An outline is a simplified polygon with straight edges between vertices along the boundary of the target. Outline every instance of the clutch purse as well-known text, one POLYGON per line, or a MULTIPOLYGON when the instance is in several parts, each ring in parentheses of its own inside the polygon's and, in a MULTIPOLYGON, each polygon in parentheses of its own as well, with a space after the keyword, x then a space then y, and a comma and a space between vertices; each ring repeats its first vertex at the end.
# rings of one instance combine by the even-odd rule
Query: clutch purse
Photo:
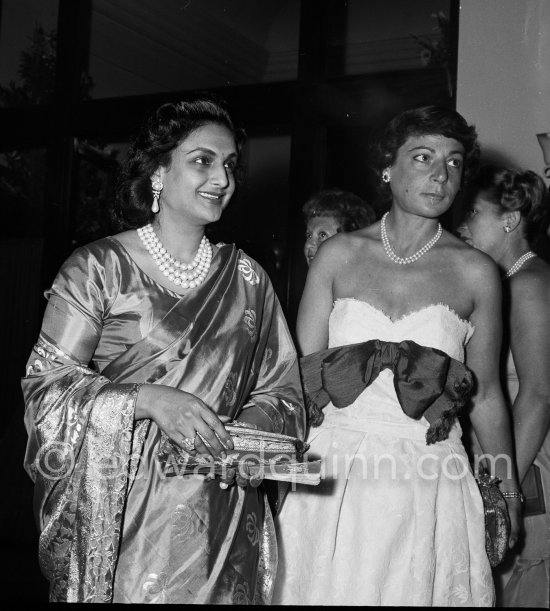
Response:
MULTIPOLYGON (((157 457, 165 477, 194 474, 201 475, 210 474, 219 475, 229 468, 237 468, 245 464, 250 475, 260 474, 266 479, 314 485, 320 483, 320 461, 308 461, 304 456, 310 446, 297 438, 251 428, 245 424, 234 421, 224 426, 232 438, 234 449, 226 451, 226 459, 201 455, 193 456, 175 444, 162 432, 157 457)), ((206 446, 210 445, 205 439, 201 438, 206 446)))
POLYGON ((526 473, 521 485, 523 494, 525 498, 523 510, 523 516, 528 517, 546 514, 546 509, 542 480, 540 472, 540 468, 536 464, 532 463, 526 473))
POLYGON ((487 554, 490 562, 491 567, 495 567, 503 561, 508 549, 508 541, 510 533, 510 521, 506 501, 501 492, 498 485, 501 481, 496 478, 491 477, 487 472, 480 472, 476 478, 483 502, 484 507, 485 529, 485 541, 487 554))

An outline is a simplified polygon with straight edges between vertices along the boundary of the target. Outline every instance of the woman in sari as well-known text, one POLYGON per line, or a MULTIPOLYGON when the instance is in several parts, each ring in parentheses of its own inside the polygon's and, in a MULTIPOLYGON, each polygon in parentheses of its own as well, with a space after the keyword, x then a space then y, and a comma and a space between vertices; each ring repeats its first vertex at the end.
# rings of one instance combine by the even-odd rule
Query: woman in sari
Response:
POLYGON ((218 220, 232 196, 242 138, 225 109, 209 99, 161 105, 132 144, 120 185, 117 213, 127 230, 77 249, 63 265, 47 295, 48 304, 40 334, 22 383, 26 404, 25 422, 29 436, 25 466, 35 485, 35 512, 40 532, 39 557, 42 570, 50 582, 50 601, 210 603, 269 602, 277 556, 272 520, 262 487, 245 473, 229 470, 221 480, 196 474, 182 475, 181 456, 224 459, 234 446, 223 422, 238 420, 267 431, 301 437, 305 425, 295 350, 270 281, 258 264, 232 245, 212 245, 205 236, 205 225, 218 220))
POLYGON ((500 344, 500 285, 496 267, 489 258, 442 229, 439 219, 450 207, 478 151, 475 129, 453 110, 430 106, 402 112, 388 124, 375 151, 374 162, 392 206, 379 222, 354 232, 338 234, 322 244, 310 268, 298 315, 297 335, 304 357, 301 362, 312 427, 309 434, 310 451, 323 459, 325 478, 316 489, 299 490, 288 496, 278 516, 280 555, 275 602, 283 604, 335 604, 387 606, 490 606, 493 601, 493 583, 486 549, 483 503, 463 446, 457 417, 476 381, 471 417, 485 452, 493 457, 492 465, 511 506, 512 534, 503 544, 515 545, 520 509, 509 420, 499 384, 498 367, 500 344))

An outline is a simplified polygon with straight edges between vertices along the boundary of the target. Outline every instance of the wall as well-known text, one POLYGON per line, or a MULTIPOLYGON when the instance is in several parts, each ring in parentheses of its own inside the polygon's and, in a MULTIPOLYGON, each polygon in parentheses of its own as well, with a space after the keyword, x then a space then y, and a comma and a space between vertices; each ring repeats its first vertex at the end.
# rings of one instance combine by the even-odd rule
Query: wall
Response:
POLYGON ((544 163, 535 133, 550 132, 550 0, 460 0, 460 15, 457 87, 457 110, 477 126, 485 161, 496 161, 543 173, 544 163))

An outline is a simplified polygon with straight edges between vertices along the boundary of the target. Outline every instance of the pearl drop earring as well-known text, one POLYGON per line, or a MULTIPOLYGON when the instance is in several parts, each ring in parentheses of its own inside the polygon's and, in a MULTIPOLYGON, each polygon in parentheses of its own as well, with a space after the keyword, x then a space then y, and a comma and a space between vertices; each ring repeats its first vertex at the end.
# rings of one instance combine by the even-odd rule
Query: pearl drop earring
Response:
POLYGON ((152 182, 153 202, 151 210, 155 214, 159 212, 159 200, 160 194, 163 188, 163 184, 159 178, 155 178, 152 182))

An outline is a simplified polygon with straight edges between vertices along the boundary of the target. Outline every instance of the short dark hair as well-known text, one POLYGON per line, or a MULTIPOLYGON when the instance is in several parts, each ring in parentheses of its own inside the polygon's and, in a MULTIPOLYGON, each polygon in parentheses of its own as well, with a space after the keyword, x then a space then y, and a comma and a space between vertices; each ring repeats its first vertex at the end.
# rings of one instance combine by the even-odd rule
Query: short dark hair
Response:
POLYGON ((355 194, 351 192, 334 188, 322 190, 315 194, 306 201, 302 208, 303 215, 306 225, 312 218, 319 217, 327 217, 331 216, 335 218, 340 227, 339 231, 347 232, 356 230, 371 224, 375 221, 375 213, 373 208, 365 201, 355 194))
MULTIPOLYGON (((383 170, 394 163, 399 149, 410 136, 435 135, 441 135, 448 138, 453 138, 462 144, 464 148, 464 166, 461 183, 466 184, 477 171, 479 160, 479 148, 475 126, 469 125, 463 117, 456 111, 449 108, 431 105, 404 111, 394 117, 387 125, 381 135, 372 146, 370 150, 370 164, 381 180, 383 170)), ((380 180, 380 189, 382 193, 388 195, 390 191, 389 184, 380 180)))
POLYGON ((548 190, 542 178, 536 173, 530 170, 523 171, 494 165, 486 165, 481 168, 471 187, 472 197, 482 192, 489 202, 496 206, 501 213, 513 211, 518 211, 526 222, 526 237, 530 243, 535 241, 540 235, 546 233, 550 220, 550 200, 548 190))
POLYGON ((225 126, 233 135, 239 153, 246 138, 244 131, 235 127, 233 120, 223 102, 207 96, 203 96, 174 103, 167 103, 160 106, 147 120, 133 140, 118 180, 114 217, 121 229, 134 229, 152 221, 154 217, 151 208, 153 198, 150 177, 161 166, 169 167, 173 152, 185 138, 202 126, 213 123, 225 126))

